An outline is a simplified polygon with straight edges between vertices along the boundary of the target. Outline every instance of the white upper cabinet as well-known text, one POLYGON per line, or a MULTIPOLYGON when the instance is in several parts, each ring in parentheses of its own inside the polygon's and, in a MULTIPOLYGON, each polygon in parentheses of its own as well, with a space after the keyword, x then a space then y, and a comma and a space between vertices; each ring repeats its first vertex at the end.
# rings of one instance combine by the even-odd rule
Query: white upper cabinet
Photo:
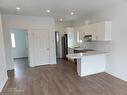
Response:
POLYGON ((80 27, 80 31, 79 29, 80 33, 80 39, 83 40, 85 35, 92 35, 92 40, 96 40, 96 38, 97 32, 96 34, 97 30, 97 26, 94 24, 90 24, 92 25, 87 25, 80 27))
POLYGON ((110 21, 103 21, 105 22, 96 23, 83 26, 79 28, 80 34, 80 39, 84 39, 82 38, 86 35, 92 35, 92 40, 99 41, 111 41, 111 28, 112 22, 110 21))
POLYGON ((97 32, 96 30, 97 34, 96 37, 97 35, 97 39, 95 40, 99 40, 102 41, 100 40, 104 41, 103 40, 107 41, 111 41, 111 30, 112 22, 110 21, 104 21, 106 22, 97 23, 97 32))

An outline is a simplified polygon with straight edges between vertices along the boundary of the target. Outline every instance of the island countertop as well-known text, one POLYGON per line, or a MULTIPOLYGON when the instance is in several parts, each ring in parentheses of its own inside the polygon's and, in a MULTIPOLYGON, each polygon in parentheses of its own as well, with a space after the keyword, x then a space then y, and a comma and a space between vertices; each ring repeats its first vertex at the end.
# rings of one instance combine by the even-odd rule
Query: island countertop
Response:
POLYGON ((108 54, 110 52, 98 51, 86 51, 88 52, 78 53, 68 54, 67 57, 71 59, 79 59, 85 56, 90 56, 97 55, 108 54))

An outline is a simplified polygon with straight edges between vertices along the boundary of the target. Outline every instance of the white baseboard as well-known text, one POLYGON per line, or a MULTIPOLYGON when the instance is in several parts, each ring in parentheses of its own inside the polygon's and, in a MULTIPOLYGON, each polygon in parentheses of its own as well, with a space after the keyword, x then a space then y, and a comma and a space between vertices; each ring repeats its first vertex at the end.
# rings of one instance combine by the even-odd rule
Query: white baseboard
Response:
POLYGON ((29 63, 29 66, 32 67, 44 66, 48 65, 51 66, 49 65, 54 65, 58 63, 56 62, 52 63, 42 64, 35 64, 29 63))
POLYGON ((7 75, 1 83, 3 84, 0 84, 0 92, 1 92, 6 83, 8 79, 7 75))
POLYGON ((107 73, 123 81, 127 82, 127 79, 123 78, 122 77, 115 74, 114 73, 106 72, 107 73))

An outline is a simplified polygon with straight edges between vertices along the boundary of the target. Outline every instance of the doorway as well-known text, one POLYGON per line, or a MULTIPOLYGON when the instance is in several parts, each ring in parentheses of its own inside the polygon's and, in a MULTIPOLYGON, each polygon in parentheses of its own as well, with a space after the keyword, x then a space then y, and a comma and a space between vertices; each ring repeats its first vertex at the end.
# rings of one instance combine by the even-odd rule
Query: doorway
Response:
POLYGON ((11 29, 11 33, 10 31, 11 35, 11 39, 12 53, 12 57, 14 65, 14 68, 17 70, 24 69, 29 66, 28 63, 28 37, 27 30, 23 29, 11 29))

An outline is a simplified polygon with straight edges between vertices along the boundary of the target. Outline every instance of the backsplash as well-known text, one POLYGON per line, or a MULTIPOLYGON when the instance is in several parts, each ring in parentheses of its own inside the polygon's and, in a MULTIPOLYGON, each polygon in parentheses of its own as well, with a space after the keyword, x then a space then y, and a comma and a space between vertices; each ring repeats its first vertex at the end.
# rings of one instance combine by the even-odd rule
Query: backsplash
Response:
POLYGON ((95 41, 91 42, 85 42, 82 47, 84 47, 88 49, 98 50, 101 51, 105 51, 110 52, 111 50, 111 42, 109 41, 95 41))

